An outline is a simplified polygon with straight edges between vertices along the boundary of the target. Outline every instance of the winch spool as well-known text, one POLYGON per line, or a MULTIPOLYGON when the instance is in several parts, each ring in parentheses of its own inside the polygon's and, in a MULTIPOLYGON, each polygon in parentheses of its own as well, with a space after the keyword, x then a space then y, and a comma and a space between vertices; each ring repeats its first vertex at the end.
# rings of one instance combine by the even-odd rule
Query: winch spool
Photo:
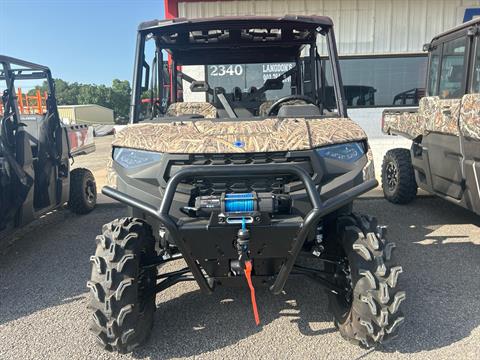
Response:
POLYGON ((291 200, 289 195, 282 194, 262 193, 251 192, 249 193, 223 193, 220 195, 215 195, 199 196, 195 198, 195 207, 182 207, 182 211, 190 216, 209 216, 213 212, 224 214, 236 214, 251 215, 258 212, 270 214, 288 214, 291 209, 291 200))
POLYGON ((255 210, 255 203, 256 199, 253 193, 233 193, 229 194, 225 194, 224 203, 225 210, 227 213, 252 212, 255 210))

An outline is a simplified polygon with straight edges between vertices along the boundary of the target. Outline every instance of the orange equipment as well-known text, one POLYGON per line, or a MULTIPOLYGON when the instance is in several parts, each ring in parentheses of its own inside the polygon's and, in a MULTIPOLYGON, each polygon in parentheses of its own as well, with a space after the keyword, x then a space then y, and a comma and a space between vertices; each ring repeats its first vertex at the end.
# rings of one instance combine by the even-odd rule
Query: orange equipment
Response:
MULTIPOLYGON (((23 94, 21 88, 18 88, 17 93, 17 98, 18 106, 20 114, 44 114, 46 111, 46 102, 48 95, 46 91, 44 92, 43 97, 40 90, 36 88, 35 95, 23 94)), ((3 104, 0 100, 0 113, 3 113, 3 104)))

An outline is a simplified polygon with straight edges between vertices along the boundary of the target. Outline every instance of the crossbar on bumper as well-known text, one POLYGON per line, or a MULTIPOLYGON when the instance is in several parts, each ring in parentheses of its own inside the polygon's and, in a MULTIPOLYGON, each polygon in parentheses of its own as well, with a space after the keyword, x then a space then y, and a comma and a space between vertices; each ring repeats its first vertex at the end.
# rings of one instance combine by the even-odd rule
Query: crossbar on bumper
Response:
POLYGON ((167 184, 164 196, 158 209, 153 206, 107 186, 103 187, 102 193, 129 206, 136 208, 159 220, 169 232, 178 247, 200 288, 204 292, 210 293, 212 289, 189 250, 187 245, 179 234, 177 225, 169 213, 177 187, 180 182, 188 178, 225 176, 232 177, 259 175, 293 175, 298 177, 303 183, 312 206, 311 211, 303 218, 303 223, 281 268, 270 290, 275 294, 279 294, 283 289, 297 257, 301 250, 308 234, 318 223, 319 219, 347 204, 360 195, 376 187, 379 183, 374 179, 364 182, 342 193, 322 202, 319 193, 309 174, 303 169, 294 165, 256 165, 218 166, 199 166, 184 168, 171 177, 167 184))

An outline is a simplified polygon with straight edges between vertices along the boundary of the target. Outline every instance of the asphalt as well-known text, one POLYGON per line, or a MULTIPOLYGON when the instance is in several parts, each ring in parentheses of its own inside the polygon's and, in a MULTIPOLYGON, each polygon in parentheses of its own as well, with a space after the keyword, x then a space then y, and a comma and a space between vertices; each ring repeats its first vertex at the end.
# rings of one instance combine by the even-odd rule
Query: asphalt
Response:
POLYGON ((257 328, 253 323, 247 290, 218 288, 212 296, 201 295, 194 283, 179 284, 158 295, 154 329, 148 342, 141 348, 128 355, 109 354, 98 347, 88 330, 87 291, 85 285, 90 273, 89 256, 94 252, 94 239, 102 224, 124 214, 123 206, 103 200, 95 211, 87 216, 76 216, 64 209, 48 215, 4 240, 8 245, 0 256, 0 359, 168 359, 177 358, 226 359, 292 359, 480 359, 480 217, 437 198, 421 197, 409 206, 395 206, 380 198, 363 198, 355 202, 356 211, 376 215, 382 223, 389 225, 388 237, 397 243, 396 257, 405 269, 401 279, 407 294, 404 310, 406 322, 399 338, 374 350, 364 350, 343 340, 333 326, 327 307, 327 299, 318 284, 302 278, 288 281, 284 294, 275 297, 265 290, 257 290, 262 326, 257 328))

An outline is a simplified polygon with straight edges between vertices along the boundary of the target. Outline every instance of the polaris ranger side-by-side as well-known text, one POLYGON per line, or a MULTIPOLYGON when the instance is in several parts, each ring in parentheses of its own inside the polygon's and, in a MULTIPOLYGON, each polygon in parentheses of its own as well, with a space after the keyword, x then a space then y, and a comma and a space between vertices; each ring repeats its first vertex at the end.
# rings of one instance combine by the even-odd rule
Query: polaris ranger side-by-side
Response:
POLYGON ((426 96, 420 100, 419 107, 400 111, 384 111, 382 129, 385 133, 403 136, 412 140, 411 149, 394 149, 387 152, 382 167, 382 183, 385 196, 391 202, 401 204, 409 203, 416 197, 418 187, 468 209, 480 214, 480 124, 480 20, 476 19, 435 37, 428 46, 429 56, 426 96))
POLYGON ((131 215, 104 225, 102 234, 97 237, 97 250, 91 258, 92 272, 88 284, 92 314, 91 328, 101 345, 108 350, 127 352, 145 340, 153 324, 156 294, 181 281, 195 280, 202 292, 210 293, 218 286, 241 286, 250 291, 255 322, 260 324, 261 310, 256 307, 255 287, 268 286, 274 295, 281 293, 289 276, 307 275, 326 288, 335 325, 345 338, 365 346, 372 346, 392 337, 404 320, 400 307, 406 293, 398 289, 398 278, 403 269, 391 260, 394 244, 385 241, 386 229, 370 216, 352 213, 352 202, 358 196, 376 187, 372 157, 365 132, 347 117, 332 20, 328 17, 310 16, 285 16, 281 17, 224 17, 192 20, 180 19, 142 23, 139 28, 135 64, 130 124, 117 135, 113 143, 111 172, 112 185, 103 188, 103 193, 127 205, 131 215), (232 89, 215 87, 186 73, 190 66, 218 65, 228 70, 231 64, 292 63, 286 72, 265 80, 261 86, 232 89), (319 51, 329 56, 334 83, 328 84, 319 58, 319 51), (171 272, 162 271, 164 263, 181 258, 187 263, 186 268, 171 272), (171 56, 170 79, 164 79, 164 71, 157 71, 166 52, 171 56), (180 96, 185 94, 185 83, 190 83, 189 91, 205 101, 182 102, 180 96), (334 90, 336 106, 325 106, 326 87, 334 90), (146 60, 147 44, 153 44, 155 56, 151 63, 146 60), (163 101, 166 82, 172 85, 169 101, 163 101), (310 257, 315 265, 304 265, 299 259, 310 257), (150 102, 141 102, 150 87, 150 102), (287 85, 290 94, 276 96, 287 85), (178 91, 179 78, 184 85, 183 92, 178 91))
POLYGON ((0 55, 0 85, 3 90, 0 116, 0 230, 4 234, 14 228, 22 226, 43 215, 68 203, 71 210, 76 213, 83 214, 91 211, 96 203, 96 187, 94 177, 88 169, 78 168, 70 171, 70 159, 74 156, 88 153, 95 150, 92 129, 87 126, 63 126, 58 115, 53 78, 48 67, 9 57, 0 55), (16 92, 16 87, 23 83, 30 83, 35 80, 44 80, 48 88, 44 98, 38 94, 33 105, 24 106, 24 99, 20 91, 16 92))

